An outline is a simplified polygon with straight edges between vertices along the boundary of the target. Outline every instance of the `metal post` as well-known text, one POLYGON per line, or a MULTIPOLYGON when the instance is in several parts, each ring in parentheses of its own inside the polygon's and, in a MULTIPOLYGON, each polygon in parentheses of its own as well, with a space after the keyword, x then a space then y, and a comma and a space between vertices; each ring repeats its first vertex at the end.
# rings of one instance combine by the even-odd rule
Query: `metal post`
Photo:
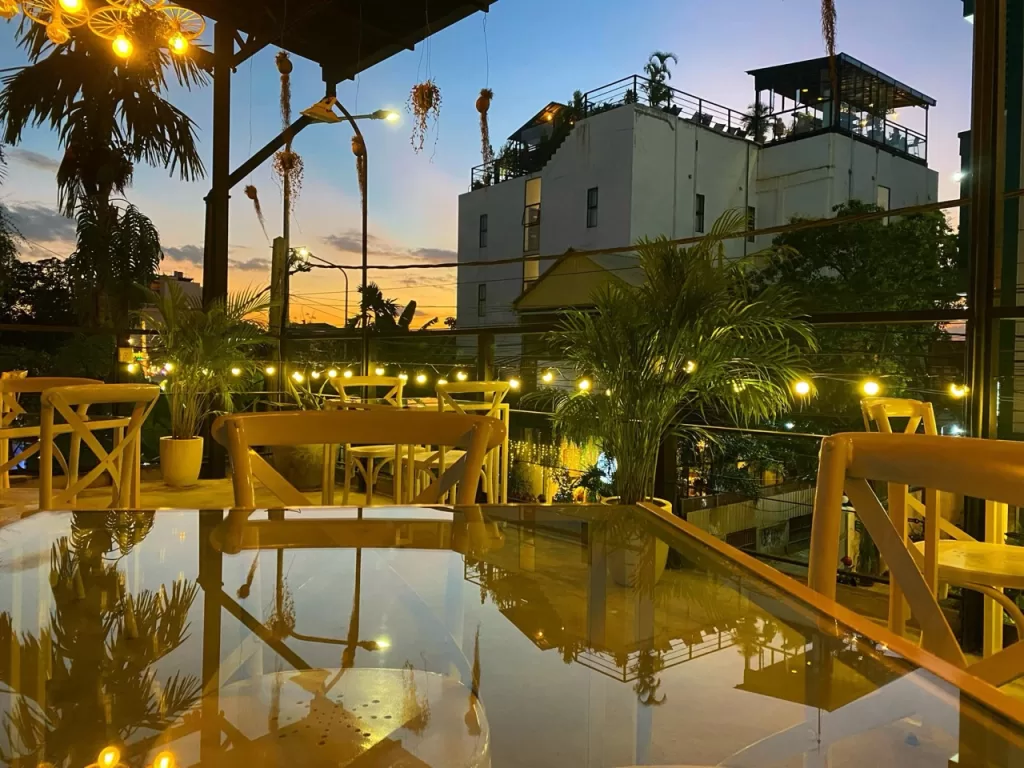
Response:
POLYGON ((493 376, 494 360, 494 334, 487 332, 480 332, 477 336, 477 371, 476 375, 478 381, 487 381, 491 380, 493 376))

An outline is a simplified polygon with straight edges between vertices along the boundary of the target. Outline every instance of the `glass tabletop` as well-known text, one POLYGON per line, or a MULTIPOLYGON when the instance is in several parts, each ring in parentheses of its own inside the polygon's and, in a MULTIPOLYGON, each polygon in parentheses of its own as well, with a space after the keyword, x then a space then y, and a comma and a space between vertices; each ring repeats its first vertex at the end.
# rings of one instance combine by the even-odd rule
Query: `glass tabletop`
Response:
POLYGON ((68 767, 281 766, 889 766, 1010 765, 1021 759, 1022 729, 987 698, 988 706, 823 613, 642 509, 602 506, 508 506, 458 509, 404 507, 244 513, 211 511, 41 513, 0 530, 0 761, 7 765, 68 767))

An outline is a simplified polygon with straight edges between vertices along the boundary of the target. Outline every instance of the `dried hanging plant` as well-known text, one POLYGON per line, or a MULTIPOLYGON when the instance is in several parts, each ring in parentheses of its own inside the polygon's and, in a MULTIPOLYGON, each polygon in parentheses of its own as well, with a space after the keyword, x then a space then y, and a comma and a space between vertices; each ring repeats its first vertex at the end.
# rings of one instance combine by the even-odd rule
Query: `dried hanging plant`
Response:
POLYGON ((358 135, 354 135, 351 140, 351 147, 356 160, 357 173, 361 197, 361 199, 365 204, 367 177, 366 146, 362 137, 358 135))
POLYGON ((254 209, 261 227, 266 238, 267 235, 265 221, 260 202, 257 189, 254 185, 250 184, 243 189, 245 194, 253 203, 254 209))
POLYGON ((435 126, 438 119, 441 105, 441 94, 439 88, 431 78, 412 87, 409 99, 408 108, 414 117, 411 143, 415 152, 422 152, 426 135, 429 129, 429 121, 432 117, 435 126))
POLYGON ((481 143, 483 163, 488 164, 492 162, 494 158, 494 153, 489 134, 488 113, 493 95, 493 91, 488 88, 481 89, 480 94, 476 101, 476 108, 480 116, 481 143))
POLYGON ((279 51, 276 57, 275 61, 280 74, 280 110, 283 128, 287 128, 291 121, 291 99, 290 76, 294 66, 290 60, 289 54, 285 51, 279 51))
POLYGON ((304 165, 301 157, 295 152, 287 148, 275 153, 273 163, 273 169, 281 181, 285 200, 289 201, 290 208, 294 210, 296 201, 302 188, 304 165))
POLYGON ((833 95, 838 89, 836 63, 836 36, 837 12, 834 0, 821 0, 821 17, 822 33, 826 46, 826 50, 829 58, 830 78, 833 95))

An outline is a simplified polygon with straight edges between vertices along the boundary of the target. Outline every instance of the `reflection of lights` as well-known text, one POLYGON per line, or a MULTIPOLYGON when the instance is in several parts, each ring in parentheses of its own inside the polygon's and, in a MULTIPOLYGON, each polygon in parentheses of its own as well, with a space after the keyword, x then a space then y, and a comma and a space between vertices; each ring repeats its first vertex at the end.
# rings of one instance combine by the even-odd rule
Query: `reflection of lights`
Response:
POLYGON ((795 423, 793 422, 787 422, 783 425, 787 430, 791 430, 795 428, 795 423))
POLYGON ((174 369, 174 364, 170 362, 166 362, 163 366, 164 371, 168 373, 172 372, 174 369))
POLYGON ((514 390, 518 390, 520 386, 520 382, 518 378, 513 377, 509 379, 509 384, 510 388, 514 390))
POLYGON ((811 387, 810 383, 804 380, 799 380, 794 385, 794 390, 797 394, 802 396, 806 395, 810 393, 811 387))
POLYGON ((956 436, 964 434, 964 429, 957 424, 953 424, 948 430, 950 435, 956 436))
POLYGON ((861 388, 863 393, 868 396, 876 396, 881 390, 880 384, 876 381, 871 379, 864 381, 861 388))
POLYGON ((174 754, 169 751, 165 751, 158 754, 154 760, 153 764, 153 768, 174 768, 175 764, 174 754))
POLYGON ((953 181, 958 183, 962 181, 966 178, 966 173, 962 171, 958 171, 953 174, 952 179, 953 181))
POLYGON ((951 383, 949 387, 949 392, 951 396, 957 399, 962 399, 968 392, 968 387, 964 385, 959 385, 955 383, 951 383))
POLYGON ((550 384, 554 379, 554 373, 550 370, 545 372, 542 376, 542 381, 546 384, 550 384))

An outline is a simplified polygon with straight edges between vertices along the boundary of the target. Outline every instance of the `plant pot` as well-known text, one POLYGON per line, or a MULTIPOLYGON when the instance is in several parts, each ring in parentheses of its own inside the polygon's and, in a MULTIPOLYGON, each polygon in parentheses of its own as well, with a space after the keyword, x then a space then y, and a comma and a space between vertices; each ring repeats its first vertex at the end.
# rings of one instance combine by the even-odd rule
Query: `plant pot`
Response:
POLYGON ((169 486, 178 488, 197 485, 202 463, 204 442, 202 437, 198 437, 179 439, 168 436, 160 437, 160 461, 163 480, 169 486))
MULTIPOLYGON (((658 537, 649 536, 628 543, 608 553, 608 568, 613 579, 619 586, 634 587, 643 583, 639 569, 645 566, 649 568, 651 564, 643 562, 649 557, 650 548, 653 543, 653 584, 658 584, 665 570, 669 552, 669 544, 658 537)), ((671 502, 661 499, 653 498, 646 501, 662 509, 671 514, 672 510, 671 502)), ((601 499, 601 504, 619 505, 619 496, 601 499)))
POLYGON ((321 489, 324 457, 324 445, 299 445, 297 446, 271 446, 274 468, 291 484, 300 491, 308 491, 321 489))

